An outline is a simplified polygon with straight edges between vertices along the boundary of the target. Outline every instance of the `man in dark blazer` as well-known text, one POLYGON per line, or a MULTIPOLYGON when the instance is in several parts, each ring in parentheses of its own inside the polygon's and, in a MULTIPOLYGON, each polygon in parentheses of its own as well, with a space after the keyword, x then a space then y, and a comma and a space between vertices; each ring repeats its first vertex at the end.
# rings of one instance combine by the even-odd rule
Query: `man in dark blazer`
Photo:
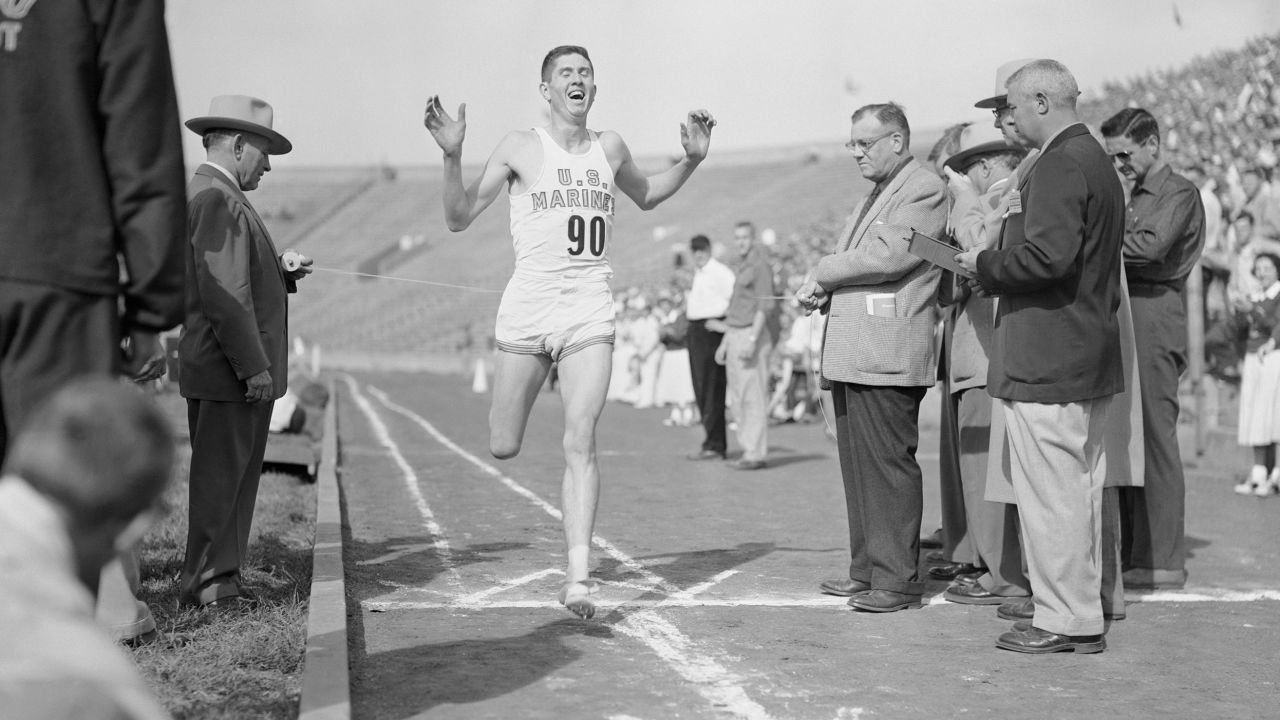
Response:
POLYGON ((1036 60, 1010 76, 1007 102, 1018 133, 1043 150, 1033 170, 1023 179, 1005 218, 1000 249, 966 251, 956 257, 987 293, 998 296, 993 345, 988 371, 988 393, 1003 401, 1012 480, 1019 512, 1034 603, 1033 623, 1000 635, 996 646, 1021 652, 1101 652, 1105 647, 1103 610, 1100 598, 1102 489, 1105 477, 1104 430, 1111 397, 1124 388, 1117 310, 1120 300, 1120 268, 1124 221, 1124 198, 1120 182, 1103 147, 1077 118, 1076 103, 1079 91, 1071 72, 1054 60, 1036 60))
POLYGON ((907 251, 914 230, 937 238, 946 229, 946 188, 937 175, 910 156, 910 127, 900 106, 889 104, 863 106, 852 115, 850 148, 864 177, 876 184, 851 215, 832 254, 821 258, 811 278, 797 291, 797 300, 810 312, 823 307, 829 314, 821 360, 822 377, 831 382, 841 469, 845 489, 851 556, 848 575, 819 583, 823 593, 850 597, 849 605, 861 611, 888 612, 920 606, 924 585, 918 575, 919 533, 923 501, 922 476, 916 458, 919 404, 937 374, 933 345, 938 268, 907 251))
POLYGON ((273 108, 257 98, 235 95, 214 97, 209 115, 188 120, 186 126, 201 135, 208 155, 188 185, 188 246, 186 256, 186 313, 179 345, 181 394, 187 399, 191 445, 189 531, 180 591, 184 603, 230 605, 251 600, 240 582, 273 403, 285 393, 287 378, 287 294, 296 291, 296 281, 310 272, 310 259, 280 255, 260 217, 243 194, 256 188, 262 175, 270 169, 269 155, 289 153, 291 143, 273 128, 273 108))

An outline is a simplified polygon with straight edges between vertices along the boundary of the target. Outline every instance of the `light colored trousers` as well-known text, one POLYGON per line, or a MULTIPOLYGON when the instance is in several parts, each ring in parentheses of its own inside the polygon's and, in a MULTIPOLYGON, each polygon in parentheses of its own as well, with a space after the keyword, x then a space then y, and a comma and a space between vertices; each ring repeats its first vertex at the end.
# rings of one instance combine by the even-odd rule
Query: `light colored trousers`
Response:
POLYGON ((1009 444, 1011 479, 1018 506, 1024 552, 1035 605, 1033 626, 1051 632, 1069 635, 1098 635, 1104 631, 1102 600, 1103 485, 1106 473, 1105 433, 1107 412, 1112 400, 1110 396, 1077 403, 1051 404, 1006 401, 1002 402, 1009 444))
POLYGON ((737 423, 736 437, 743 452, 743 461, 764 461, 767 456, 768 403, 769 399, 769 355, 772 345, 767 331, 763 331, 752 346, 751 338, 751 327, 731 327, 725 334, 726 351, 727 399, 737 423), (745 349, 753 349, 752 361, 748 362, 740 359, 745 349))

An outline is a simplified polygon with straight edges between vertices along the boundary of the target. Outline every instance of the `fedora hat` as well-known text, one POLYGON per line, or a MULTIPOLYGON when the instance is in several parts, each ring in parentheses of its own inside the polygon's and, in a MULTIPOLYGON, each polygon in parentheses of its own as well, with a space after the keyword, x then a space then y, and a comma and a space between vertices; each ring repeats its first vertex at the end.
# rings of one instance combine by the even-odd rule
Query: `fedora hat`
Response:
POLYGON ((212 98, 208 115, 190 119, 185 122, 186 127, 200 135, 212 129, 226 129, 244 131, 259 135, 268 140, 268 154, 281 155, 291 151, 292 145, 283 135, 273 129, 273 111, 272 106, 260 99, 243 95, 223 95, 212 98))
POLYGON ((971 123, 965 127, 960 136, 959 150, 945 161, 945 166, 961 174, 966 167, 982 155, 1014 149, 1005 139, 1001 131, 995 128, 988 118, 982 121, 971 123))
POLYGON ((994 96, 980 100, 975 104, 975 108, 986 109, 995 109, 1005 104, 1007 97, 1007 83, 1010 77, 1023 67, 1035 61, 1037 58, 1025 58, 1007 62, 998 67, 996 74, 994 96))

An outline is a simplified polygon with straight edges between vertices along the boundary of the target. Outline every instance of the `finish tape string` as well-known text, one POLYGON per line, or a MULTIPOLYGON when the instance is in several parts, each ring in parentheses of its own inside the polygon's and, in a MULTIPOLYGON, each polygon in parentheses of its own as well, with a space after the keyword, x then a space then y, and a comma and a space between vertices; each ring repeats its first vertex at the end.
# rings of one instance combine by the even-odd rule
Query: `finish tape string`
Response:
POLYGON ((342 270, 314 266, 310 268, 315 271, 351 276, 395 281, 479 292, 496 294, 500 294, 504 291, 485 288, 418 279, 342 270))

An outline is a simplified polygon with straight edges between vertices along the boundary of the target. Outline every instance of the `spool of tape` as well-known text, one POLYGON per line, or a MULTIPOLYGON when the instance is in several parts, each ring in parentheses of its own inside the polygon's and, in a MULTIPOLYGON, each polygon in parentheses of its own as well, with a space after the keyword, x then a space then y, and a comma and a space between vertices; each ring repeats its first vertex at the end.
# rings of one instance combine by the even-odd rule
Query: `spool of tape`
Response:
POLYGON ((284 268, 287 272, 293 272, 297 270, 301 267, 301 262, 302 256, 294 251, 290 250, 281 255, 281 261, 284 268))

